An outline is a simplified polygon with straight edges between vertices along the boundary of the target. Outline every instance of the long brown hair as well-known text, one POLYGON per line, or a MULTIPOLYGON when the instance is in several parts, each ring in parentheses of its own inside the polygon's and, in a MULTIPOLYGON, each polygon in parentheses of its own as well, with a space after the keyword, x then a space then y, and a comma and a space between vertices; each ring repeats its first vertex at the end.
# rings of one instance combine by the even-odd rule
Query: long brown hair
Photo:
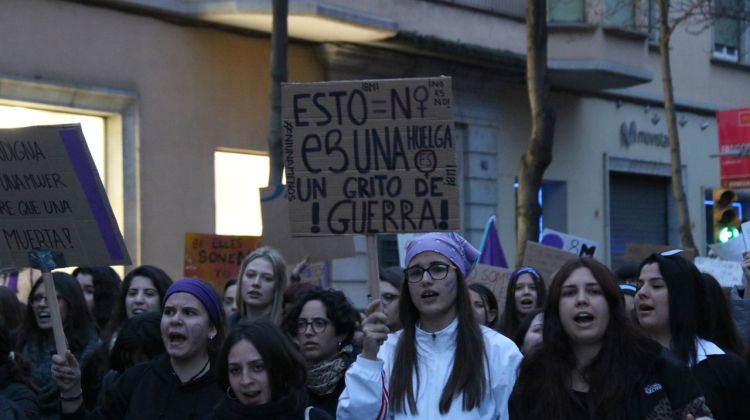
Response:
MULTIPOLYGON (((486 356, 483 337, 479 324, 474 318, 470 303, 468 288, 460 270, 455 270, 457 282, 456 310, 458 321, 455 352, 452 370, 439 401, 439 410, 442 415, 449 411, 452 401, 457 394, 463 393, 462 409, 466 412, 480 406, 486 388, 485 367, 486 356)), ((404 281, 401 288, 401 298, 399 304, 399 315, 404 327, 397 345, 395 358, 391 373, 389 387, 389 401, 395 412, 406 412, 406 404, 413 415, 417 415, 415 395, 418 394, 419 383, 416 341, 416 326, 420 315, 410 296, 408 281, 404 281), (416 393, 414 392, 413 376, 417 376, 416 393)))
POLYGON ((505 298, 504 308, 500 318, 498 329, 502 334, 508 337, 513 337, 521 322, 525 316, 519 313, 516 308, 515 293, 518 280, 524 274, 528 274, 532 279, 535 285, 537 297, 536 302, 536 308, 540 308, 544 307, 546 295, 546 288, 544 280, 539 272, 535 269, 531 267, 521 267, 513 272, 508 282, 507 290, 505 298))
POLYGON ((569 379, 572 371, 576 369, 577 363, 569 338, 562 327, 559 310, 562 286, 576 269, 585 268, 589 270, 598 283, 609 306, 609 323, 602 339, 601 349, 590 365, 583 369, 583 374, 587 379, 590 389, 590 402, 589 409, 591 418, 623 419, 627 416, 623 409, 628 390, 635 379, 634 374, 641 364, 654 359, 659 354, 660 346, 639 333, 627 316, 619 289, 613 275, 606 266, 590 257, 579 257, 564 264, 555 276, 549 290, 548 301, 544 314, 543 341, 539 348, 525 357, 520 366, 517 380, 509 402, 510 411, 530 420, 571 418, 573 394, 569 379))

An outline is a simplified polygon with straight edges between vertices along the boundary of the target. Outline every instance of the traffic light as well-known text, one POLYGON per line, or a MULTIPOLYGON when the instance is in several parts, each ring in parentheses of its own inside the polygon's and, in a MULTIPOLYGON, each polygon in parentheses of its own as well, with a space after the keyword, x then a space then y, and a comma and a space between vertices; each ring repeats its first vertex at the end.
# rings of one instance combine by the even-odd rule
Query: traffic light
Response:
POLYGON ((724 243, 735 237, 740 235, 739 229, 741 222, 737 210, 733 205, 738 199, 738 195, 734 190, 726 189, 713 189, 713 219, 714 243, 724 243))

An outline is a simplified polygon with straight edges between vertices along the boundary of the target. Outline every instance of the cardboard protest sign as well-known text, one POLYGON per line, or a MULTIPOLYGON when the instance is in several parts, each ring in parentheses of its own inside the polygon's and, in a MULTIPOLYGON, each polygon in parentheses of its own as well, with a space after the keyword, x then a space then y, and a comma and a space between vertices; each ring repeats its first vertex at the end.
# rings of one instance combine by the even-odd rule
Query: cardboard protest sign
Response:
POLYGON ((229 278, 239 278, 239 270, 243 258, 258 247, 260 242, 260 237, 207 234, 197 233, 186 233, 184 248, 184 276, 189 277, 195 277, 208 281, 220 290, 229 278))
POLYGON ((596 252, 599 247, 599 243, 595 241, 545 228, 542 233, 541 244, 560 249, 582 256, 595 256, 596 252))
POLYGON ((0 262, 22 268, 29 265, 29 251, 50 250, 56 255, 56 267, 80 265, 129 265, 131 261, 102 184, 79 125, 59 125, 0 130, 0 262))
MULTIPOLYGON (((623 259, 625 261, 630 261, 639 263, 652 254, 655 253, 679 249, 681 248, 677 246, 650 244, 627 243, 625 253, 623 259)), ((680 255, 690 261, 693 261, 696 255, 695 249, 685 249, 680 255)))
POLYGON ((323 288, 328 288, 330 283, 330 262, 326 261, 312 262, 300 272, 300 283, 309 283, 315 286, 323 288))
POLYGON ((529 241, 527 241, 523 261, 523 265, 535 268, 543 277, 547 286, 550 285, 553 276, 561 266, 571 259, 578 258, 575 254, 559 249, 529 241))
POLYGON ((328 82, 282 85, 283 146, 291 229, 292 235, 343 234, 367 234, 458 230, 460 226, 457 171, 453 133, 451 79, 447 77, 432 78, 328 82))
MULTIPOLYGON (((513 270, 506 268, 482 264, 477 264, 472 271, 467 280, 468 284, 478 283, 483 285, 493 292, 498 301, 499 311, 502 311, 506 297, 508 283, 513 270)), ((498 317, 502 314, 498 313, 498 317)))
POLYGON ((263 226, 263 230, 261 242, 263 246, 269 246, 280 251, 289 266, 293 267, 296 263, 308 257, 310 262, 323 261, 338 258, 347 258, 355 256, 354 240, 353 236, 342 236, 291 237, 288 215, 288 203, 283 193, 274 196, 272 188, 261 189, 261 210, 263 226))
POLYGON ((710 274, 715 277, 722 287, 730 287, 743 285, 743 274, 741 264, 735 261, 725 261, 717 259, 702 257, 696 257, 694 263, 699 270, 704 273, 710 274))

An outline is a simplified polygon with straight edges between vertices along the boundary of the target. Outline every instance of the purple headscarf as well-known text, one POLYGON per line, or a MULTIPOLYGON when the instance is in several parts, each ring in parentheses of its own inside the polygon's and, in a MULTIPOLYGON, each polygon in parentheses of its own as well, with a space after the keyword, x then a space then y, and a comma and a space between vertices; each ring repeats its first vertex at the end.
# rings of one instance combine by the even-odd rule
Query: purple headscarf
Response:
POLYGON ((450 260, 458 269, 462 274, 464 278, 467 278, 471 271, 480 254, 478 250, 457 233, 449 232, 432 232, 420 236, 408 242, 406 250, 405 265, 408 267, 412 259, 417 255, 424 252, 435 252, 444 256, 450 260))
POLYGON ((220 300, 217 294, 213 288, 204 282, 200 280, 192 278, 184 278, 173 283, 168 289, 163 300, 162 307, 171 295, 177 293, 187 293, 193 296, 201 302, 207 311, 212 322, 216 326, 222 325, 224 316, 223 308, 220 300))

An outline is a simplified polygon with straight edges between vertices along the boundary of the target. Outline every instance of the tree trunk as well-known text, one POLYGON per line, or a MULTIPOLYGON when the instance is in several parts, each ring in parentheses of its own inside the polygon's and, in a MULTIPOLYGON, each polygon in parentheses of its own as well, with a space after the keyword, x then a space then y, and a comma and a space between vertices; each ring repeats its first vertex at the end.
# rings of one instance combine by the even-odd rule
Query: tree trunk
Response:
POLYGON ((527 52, 526 74, 531 116, 531 136, 527 149, 521 157, 518 178, 516 213, 517 230, 516 241, 516 267, 522 263, 527 240, 537 241, 540 235, 538 224, 541 212, 538 200, 538 191, 541 185, 544 172, 551 162, 555 120, 555 113, 550 99, 547 72, 547 19, 546 0, 526 0, 527 52))
POLYGON ((682 180, 682 170, 680 146, 677 128, 673 86, 671 74, 671 67, 669 51, 671 36, 671 30, 669 24, 669 0, 658 0, 660 9, 659 18, 659 31, 660 35, 659 42, 660 60, 664 101, 665 122, 667 126, 671 161, 671 170, 672 192, 677 209, 681 247, 698 250, 694 242, 686 197, 682 180))
POLYGON ((281 135, 281 83, 287 82, 287 55, 288 33, 287 28, 288 0, 273 0, 273 16, 271 46, 272 50, 271 57, 271 84, 270 88, 271 104, 271 112, 268 141, 270 160, 269 187, 273 188, 281 185, 283 169, 283 153, 281 135))

